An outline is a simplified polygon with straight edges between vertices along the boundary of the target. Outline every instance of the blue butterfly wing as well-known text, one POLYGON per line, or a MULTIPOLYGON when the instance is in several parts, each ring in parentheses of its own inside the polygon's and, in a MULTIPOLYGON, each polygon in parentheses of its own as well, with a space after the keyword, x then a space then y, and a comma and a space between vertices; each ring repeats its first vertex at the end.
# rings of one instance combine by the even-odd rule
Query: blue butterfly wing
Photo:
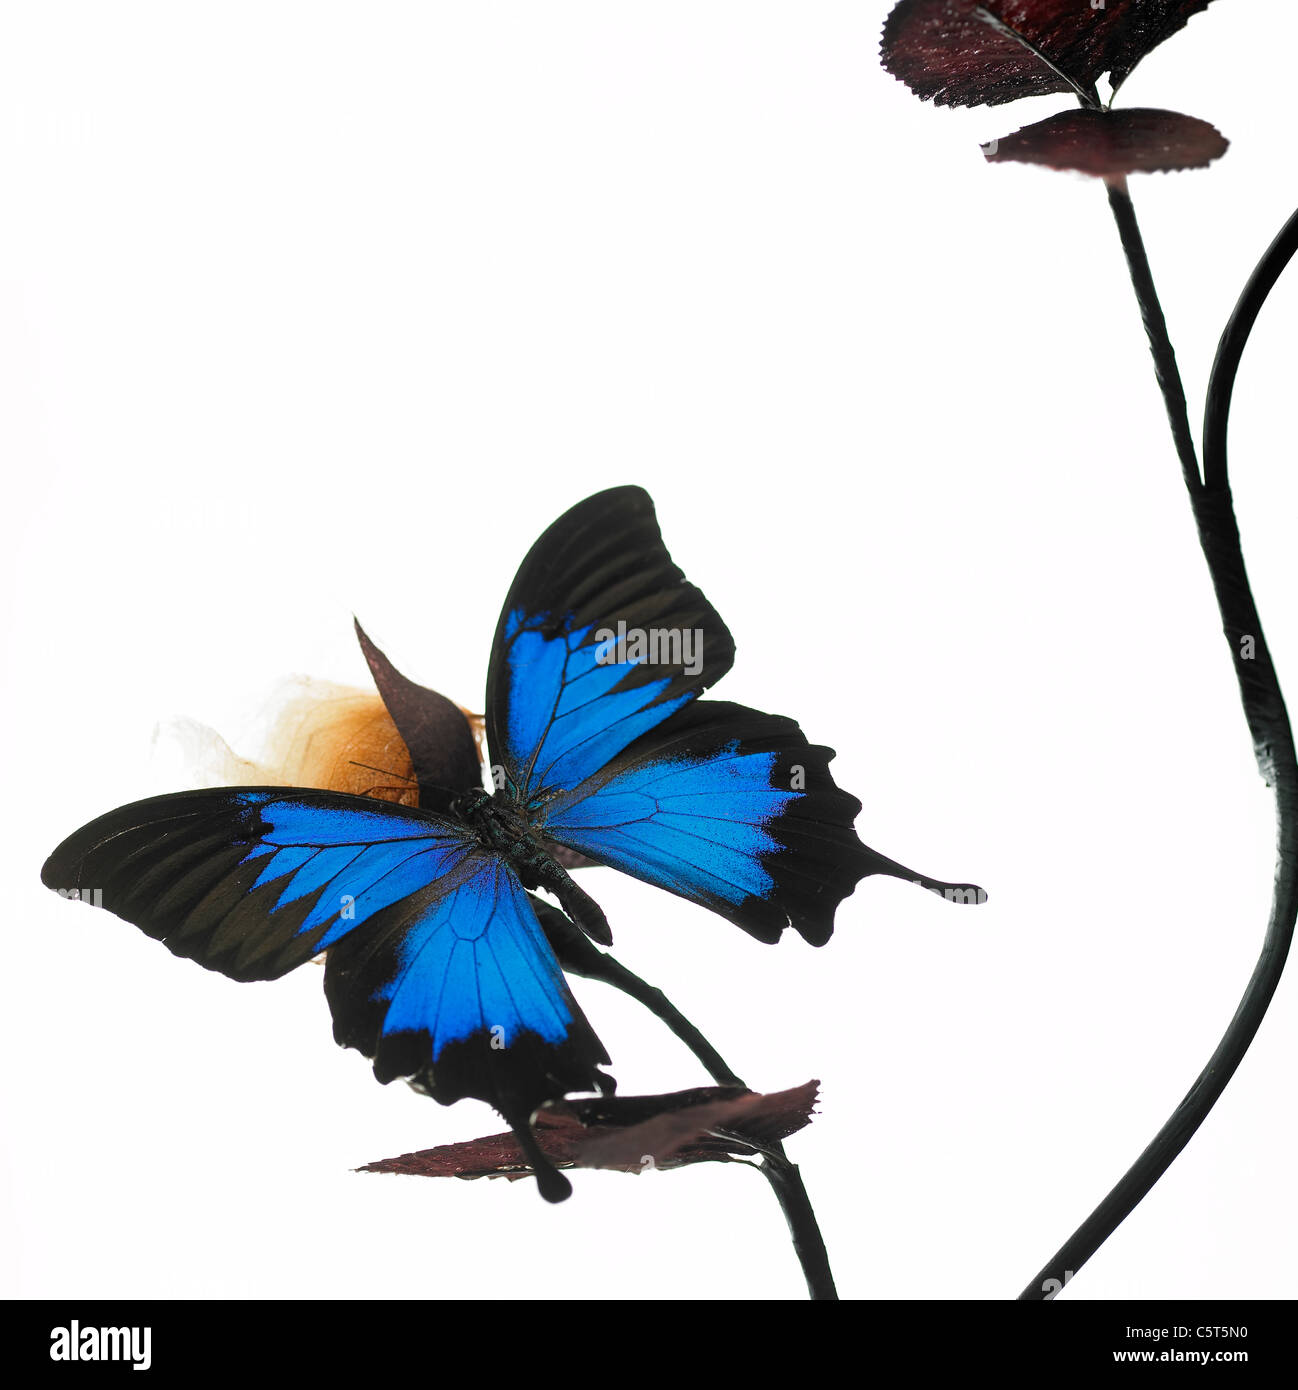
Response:
POLYGON ((593 1064, 609 1061, 572 997, 529 898, 511 867, 493 855, 474 854, 452 888, 425 907, 411 928, 393 914, 376 921, 373 931, 353 934, 328 953, 325 984, 339 1042, 375 1058, 375 1073, 382 1082, 402 1075, 446 1105, 467 1096, 488 1100, 512 1122, 529 1115, 541 1101, 571 1091, 607 1087, 593 1064))
POLYGON ((596 1071, 607 1056, 572 997, 526 896, 513 872, 455 820, 371 799, 303 789, 228 788, 158 797, 117 809, 75 832, 48 860, 42 873, 46 885, 97 903, 133 923, 180 955, 239 980, 274 979, 327 950, 326 988, 339 1041, 370 1056, 381 1081, 404 1076, 441 1101, 473 1096, 493 1104, 514 1124, 523 1123, 539 1103, 573 1090, 603 1089, 609 1082, 596 1071))
POLYGON ((910 870, 863 845, 852 828, 861 803, 834 783, 829 767, 834 750, 810 744, 794 720, 723 702, 697 700, 629 747, 620 757, 578 787, 549 799, 539 812, 539 829, 556 842, 711 909, 765 942, 775 942, 790 925, 812 944, 821 945, 831 936, 836 908, 863 877, 877 873, 908 879, 963 903, 982 900, 975 885, 945 883, 910 870))
POLYGON ((863 845, 852 827, 861 803, 835 785, 829 770, 832 750, 810 744, 794 721, 738 706, 696 698, 731 668, 734 642, 717 612, 672 562, 660 536, 651 500, 641 488, 624 487, 597 494, 567 512, 536 542, 515 579, 498 628, 488 684, 487 727, 497 783, 516 795, 538 834, 561 852, 612 866, 710 908, 767 942, 791 925, 816 945, 829 939, 836 907, 864 875, 879 873, 905 877, 962 900, 977 901, 973 885, 946 884, 907 869, 863 845))
POLYGON ((497 784, 531 809, 554 790, 578 786, 726 673, 734 657, 733 640, 714 608, 672 561, 662 541, 650 496, 637 486, 602 491, 569 510, 540 537, 520 567, 502 612, 493 649, 487 687, 487 730, 497 784))

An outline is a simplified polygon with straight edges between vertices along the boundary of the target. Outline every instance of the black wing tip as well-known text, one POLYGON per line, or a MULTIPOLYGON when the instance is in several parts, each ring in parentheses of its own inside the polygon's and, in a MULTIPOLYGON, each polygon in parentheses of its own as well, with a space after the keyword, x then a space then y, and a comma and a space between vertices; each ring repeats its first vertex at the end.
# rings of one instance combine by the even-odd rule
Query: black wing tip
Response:
POLYGON ((123 807, 95 818, 80 827, 62 840, 46 859, 41 867, 41 882, 47 888, 65 894, 82 887, 81 876, 86 856, 102 838, 100 828, 125 808, 123 807))
POLYGON ((608 505, 612 504, 631 503, 638 507, 653 510, 653 500, 648 491, 641 485, 629 483, 612 486, 593 494, 574 506, 571 510, 595 504, 608 505))
POLYGON ((988 901, 988 894, 981 886, 970 883, 955 883, 936 880, 909 870, 898 872, 888 869, 881 869, 876 871, 914 884, 921 887, 951 903, 958 905, 982 905, 988 901))
POLYGON ((41 882, 45 887, 70 898, 93 901, 82 896, 82 889, 95 886, 84 883, 84 871, 87 858, 106 837, 102 829, 115 824, 115 818, 131 807, 121 807, 91 820, 67 836, 48 856, 41 868, 41 882))
POLYGON ((62 845, 45 860, 40 875, 43 886, 54 891, 62 890, 65 892, 76 885, 63 866, 62 845))
POLYGON ((947 901, 963 905, 981 905, 987 903, 989 895, 981 886, 973 884, 924 884, 947 901))
POLYGON ((863 845, 867 859, 861 877, 881 875, 912 883, 938 895, 950 902, 962 905, 979 905, 988 901, 988 894, 981 886, 972 883, 943 881, 918 872, 863 845))
POLYGON ((621 513, 633 520, 656 519, 655 505, 649 491, 637 484, 620 484, 591 494, 570 506, 546 528, 546 534, 559 530, 586 516, 597 516, 621 513))

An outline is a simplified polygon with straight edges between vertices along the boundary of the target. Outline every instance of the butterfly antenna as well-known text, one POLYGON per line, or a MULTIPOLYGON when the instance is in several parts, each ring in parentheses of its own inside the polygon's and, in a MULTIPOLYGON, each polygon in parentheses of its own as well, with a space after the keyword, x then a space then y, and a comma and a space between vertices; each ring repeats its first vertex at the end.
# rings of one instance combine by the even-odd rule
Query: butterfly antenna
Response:
POLYGON ((413 776, 409 776, 361 762, 356 760, 349 760, 349 765, 359 767, 386 776, 392 777, 409 784, 413 784, 417 781, 413 776))
MULTIPOLYGON (((416 777, 397 773, 355 760, 349 760, 350 765, 363 768, 387 776, 395 777, 409 786, 418 786, 421 791, 430 791, 444 794, 448 800, 454 800, 460 793, 454 789, 437 784, 429 783, 420 783, 416 777)), ((397 788, 387 788, 393 790, 405 790, 397 788)))
POLYGON ((359 794, 376 799, 381 799, 374 794, 381 792, 393 791, 398 793, 399 797, 408 795, 412 789, 408 786, 401 786, 382 784, 374 784, 364 790, 359 794))
POLYGON ((457 789, 434 783, 419 783, 421 790, 428 790, 444 794, 450 800, 454 800, 461 796, 466 789, 464 788, 457 789))

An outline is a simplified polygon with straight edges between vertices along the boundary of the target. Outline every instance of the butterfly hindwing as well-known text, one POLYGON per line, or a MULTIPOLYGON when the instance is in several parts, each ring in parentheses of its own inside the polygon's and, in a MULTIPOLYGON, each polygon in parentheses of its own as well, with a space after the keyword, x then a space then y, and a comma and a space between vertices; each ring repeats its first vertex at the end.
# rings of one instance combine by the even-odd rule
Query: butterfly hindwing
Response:
POLYGON ((571 509, 542 534, 520 567, 502 612, 491 657, 487 696, 487 737, 504 782, 524 805, 538 804, 551 789, 576 787, 727 672, 733 660, 734 644, 718 613, 672 561, 662 541, 650 497, 639 487, 621 487, 599 493, 571 509))
POLYGON ((488 1101, 514 1124, 522 1124, 540 1102, 576 1090, 606 1089, 608 1082, 595 1068, 609 1059, 572 996, 530 901, 513 870, 495 856, 479 853, 451 891, 428 905, 412 929, 391 914, 375 920, 372 930, 344 941, 328 955, 325 988, 334 1015, 336 1040, 372 1056, 379 1080, 402 1076, 446 1105, 469 1095, 488 1101))
POLYGON ((941 884, 894 863, 862 844, 852 827, 861 803, 834 783, 829 767, 834 750, 810 744, 795 721, 726 702, 695 701, 626 749, 622 755, 580 786, 553 798, 539 811, 544 834, 586 855, 712 909, 762 941, 775 942, 789 925, 814 945, 823 944, 831 936, 835 910, 862 877, 877 872, 910 879, 940 891, 962 892, 973 886, 941 884))

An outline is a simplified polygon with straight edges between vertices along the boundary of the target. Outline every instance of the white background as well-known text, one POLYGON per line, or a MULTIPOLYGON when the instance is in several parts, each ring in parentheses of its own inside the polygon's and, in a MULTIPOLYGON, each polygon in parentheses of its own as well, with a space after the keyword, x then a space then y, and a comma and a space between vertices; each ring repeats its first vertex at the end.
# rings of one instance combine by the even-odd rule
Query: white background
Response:
MULTIPOLYGON (((1191 1083, 1237 1004, 1265 928, 1272 860, 1271 802, 1254 769, 1232 674, 1102 188, 1082 178, 983 163, 978 144, 1069 104, 1063 97, 962 114, 922 105, 876 66, 883 4, 737 2, 29 4, 0 6, 0 445, 7 473, 3 1034, 4 1287, 14 1296, 792 1297, 804 1291, 774 1200, 759 1180, 720 1166, 641 1178, 581 1173, 571 1202, 549 1208, 529 1184, 436 1182, 353 1174, 356 1164, 502 1127, 485 1105, 434 1106, 335 1046, 315 967, 275 984, 241 986, 182 962, 123 922, 59 901, 38 885, 41 860, 68 831, 115 804, 175 786, 149 757, 153 726, 175 714, 197 717, 246 750, 267 693, 292 672, 364 684, 352 612, 410 676, 478 706, 497 609, 524 549, 566 506, 611 483, 649 487, 671 552, 727 618, 740 654, 717 695, 796 716, 864 806, 857 829, 877 849, 936 876, 980 880, 991 902, 962 910, 902 883, 868 879, 842 907, 831 944, 762 946, 719 919, 607 870, 591 871, 623 960, 669 992, 755 1088, 823 1080, 822 1114, 792 1145, 820 1213, 844 1296, 1012 1298, 1127 1167, 1191 1083)), ((1289 91, 1298 14, 1268 5, 1265 42, 1248 28, 1258 8, 1223 0, 1139 68, 1123 99, 1212 119, 1234 143, 1213 171, 1132 181, 1196 419, 1216 337, 1248 272, 1298 198, 1289 91)), ((1297 985, 1290 974, 1239 1076, 1182 1159, 1066 1292, 1070 1298, 1294 1295, 1297 985)), ((1269 304, 1241 374, 1232 434, 1235 487, 1251 574, 1280 670, 1298 692, 1292 375, 1298 275, 1269 304)), ((576 982, 625 1094, 701 1084, 698 1065, 645 1014, 604 987, 576 982)))

